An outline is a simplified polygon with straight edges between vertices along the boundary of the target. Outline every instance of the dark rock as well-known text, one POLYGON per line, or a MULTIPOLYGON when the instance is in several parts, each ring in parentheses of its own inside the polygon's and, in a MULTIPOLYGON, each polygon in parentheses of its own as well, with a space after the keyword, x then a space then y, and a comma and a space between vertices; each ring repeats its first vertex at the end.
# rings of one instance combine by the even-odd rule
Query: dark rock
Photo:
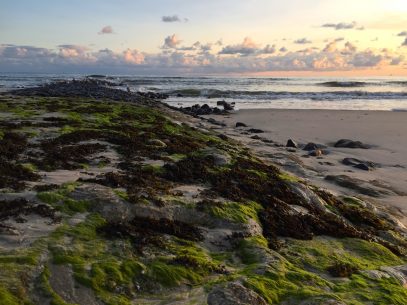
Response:
POLYGON ((209 123, 219 126, 225 127, 226 125, 225 123, 221 122, 218 121, 212 118, 209 118, 208 121, 209 123))
POLYGON ((217 101, 217 106, 223 106, 224 110, 227 111, 232 111, 234 108, 234 103, 232 104, 229 103, 224 100, 220 100, 222 101, 217 101))
POLYGON ((353 167, 364 170, 368 171, 377 167, 378 167, 378 164, 374 163, 375 162, 361 160, 354 158, 344 158, 342 162, 345 165, 353 166, 353 167))
POLYGON ((340 148, 355 148, 368 149, 372 146, 363 143, 359 141, 355 141, 347 139, 342 139, 338 141, 337 141, 334 146, 340 148))
POLYGON ((235 126, 236 128, 243 127, 247 127, 247 125, 246 124, 241 122, 237 122, 235 126))
POLYGON ((223 140, 228 140, 228 137, 224 134, 218 134, 218 137, 223 140))
POLYGON ((297 148, 298 148, 298 145, 294 140, 290 139, 287 141, 286 147, 297 148))
POLYGON ((312 151, 318 149, 322 149, 326 148, 326 146, 321 144, 317 144, 312 142, 308 143, 303 147, 303 150, 308 151, 312 151))
POLYGON ((251 136, 250 138, 256 140, 262 140, 263 138, 257 135, 253 135, 255 136, 251 136))
POLYGON ((124 101, 141 103, 146 104, 155 104, 154 100, 167 98, 169 95, 151 92, 140 92, 134 93, 111 87, 117 86, 117 84, 104 80, 96 78, 86 78, 82 80, 63 81, 55 82, 37 87, 14 90, 9 93, 20 96, 32 96, 55 97, 86 97, 98 99, 110 99, 118 101, 124 101))
POLYGON ((252 128, 248 130, 248 132, 253 133, 258 133, 256 134, 260 133, 264 133, 264 131, 260 129, 252 128))

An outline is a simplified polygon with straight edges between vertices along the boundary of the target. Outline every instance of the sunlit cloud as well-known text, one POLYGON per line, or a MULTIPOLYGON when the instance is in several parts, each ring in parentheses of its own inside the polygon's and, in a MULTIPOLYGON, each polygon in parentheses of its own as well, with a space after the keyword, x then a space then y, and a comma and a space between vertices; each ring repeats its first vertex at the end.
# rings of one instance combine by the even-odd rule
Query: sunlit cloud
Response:
POLYGON ((177 48, 177 46, 182 42, 174 33, 173 35, 166 37, 164 41, 164 46, 163 44, 162 48, 167 49, 173 49, 177 48))
POLYGON ((407 36, 407 31, 403 31, 399 33, 398 34, 397 36, 407 36))
MULTIPOLYGON (((86 46, 70 44, 59 45, 54 49, 41 48, 30 46, 5 44, 0 46, 0 65, 3 70, 26 71, 28 66, 31 71, 88 71, 101 71, 123 73, 133 73, 139 71, 150 71, 154 73, 174 73, 179 72, 198 73, 251 73, 281 71, 349 71, 369 69, 380 69, 384 67, 402 67, 407 63, 401 49, 364 49, 348 41, 342 42, 334 38, 321 48, 312 45, 304 49, 289 52, 285 47, 272 44, 261 45, 247 36, 241 43, 228 45, 219 50, 216 42, 203 42, 197 41, 191 45, 181 46, 181 40, 174 34, 166 38, 163 46, 158 53, 149 53, 134 49, 125 49, 121 51, 115 51, 108 49, 93 50, 86 46)), ((407 36, 404 44, 407 46, 407 36)))
POLYGON ((98 33, 99 35, 108 34, 112 34, 114 33, 113 28, 109 25, 110 26, 106 26, 101 29, 98 33))
POLYGON ((407 46, 407 36, 402 44, 402 46, 407 46))
POLYGON ((249 55, 254 54, 259 51, 259 46, 249 37, 245 37, 242 43, 241 44, 231 45, 226 46, 218 53, 221 54, 225 54, 232 55, 237 54, 246 56, 249 55))

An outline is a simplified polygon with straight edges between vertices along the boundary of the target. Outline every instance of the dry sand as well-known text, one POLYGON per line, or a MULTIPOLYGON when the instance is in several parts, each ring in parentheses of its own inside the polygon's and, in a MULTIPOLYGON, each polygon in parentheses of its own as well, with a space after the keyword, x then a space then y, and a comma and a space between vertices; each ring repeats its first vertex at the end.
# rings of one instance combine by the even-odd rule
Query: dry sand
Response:
POLYGON ((278 164, 284 169, 294 173, 316 185, 323 187, 338 195, 349 195, 361 197, 389 210, 407 226, 407 112, 363 111, 311 110, 280 110, 268 109, 266 110, 242 110, 228 116, 211 116, 216 120, 226 123, 227 127, 212 127, 221 130, 228 135, 245 143, 254 149, 262 156, 278 164), (251 128, 257 128, 266 131, 257 136, 285 145, 288 139, 292 139, 298 143, 304 144, 311 142, 327 145, 330 154, 318 158, 306 156, 307 152, 300 149, 292 151, 280 146, 260 140, 250 139, 254 135, 246 131, 251 128), (326 175, 343 175, 365 181, 367 187, 388 193, 378 196, 363 195, 353 189, 341 187, 334 183, 325 180, 326 175), (379 163, 380 167, 369 171, 361 170, 342 164, 342 159, 350 157, 379 163), (333 143, 342 138, 356 140, 374 146, 368 149, 334 148, 333 143), (248 128, 235 128, 236 121, 248 124, 248 128))

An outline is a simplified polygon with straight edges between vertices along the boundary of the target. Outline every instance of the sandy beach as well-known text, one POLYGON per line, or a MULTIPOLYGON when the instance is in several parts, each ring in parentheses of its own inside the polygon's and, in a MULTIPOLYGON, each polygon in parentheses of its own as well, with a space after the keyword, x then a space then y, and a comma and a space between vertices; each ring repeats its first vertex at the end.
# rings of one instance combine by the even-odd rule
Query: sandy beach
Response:
POLYGON ((280 165, 284 169, 305 179, 338 195, 349 195, 362 197, 380 207, 384 206, 407 226, 407 123, 407 112, 373 111, 302 110, 268 110, 242 110, 228 116, 211 116, 215 120, 224 122, 227 127, 214 127, 222 130, 228 135, 247 144, 265 158, 280 165), (323 150, 329 153, 318 157, 308 156, 308 152, 300 148, 294 149, 285 147, 288 139, 292 139, 301 146, 311 142, 328 146, 323 150), (340 139, 348 139, 360 141, 372 147, 367 149, 338 148, 333 145, 340 139), (367 171, 343 164, 344 158, 352 158, 375 163, 376 167, 367 171), (346 187, 338 185, 337 181, 326 181, 328 175, 349 177, 351 185, 346 187), (248 131, 252 128, 261 129, 264 133, 255 134, 248 131), (236 128, 236 122, 242 122, 248 126, 236 128), (382 194, 370 193, 368 189, 377 190, 382 194), (363 184, 362 192, 356 188, 363 184))

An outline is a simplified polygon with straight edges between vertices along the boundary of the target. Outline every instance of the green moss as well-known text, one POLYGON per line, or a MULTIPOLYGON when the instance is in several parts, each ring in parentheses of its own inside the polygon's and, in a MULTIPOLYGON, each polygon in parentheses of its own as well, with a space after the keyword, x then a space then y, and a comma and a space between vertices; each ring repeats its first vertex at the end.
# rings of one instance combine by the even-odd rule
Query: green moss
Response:
POLYGON ((268 247, 268 243, 266 239, 261 235, 257 236, 246 238, 241 240, 237 248, 237 253, 241 259, 243 263, 248 265, 260 263, 262 262, 263 255, 263 251, 267 251, 268 247))
POLYGON ((293 182, 299 182, 302 180, 297 177, 292 175, 291 175, 286 172, 280 172, 278 175, 279 178, 286 181, 293 182))
POLYGON ((113 190, 116 195, 122 199, 126 201, 130 200, 129 199, 129 197, 126 191, 121 189, 115 189, 113 190))
POLYGON ((252 201, 247 203, 229 202, 221 202, 214 204, 204 205, 204 210, 213 216, 218 218, 230 220, 237 223, 247 223, 250 218, 258 222, 258 212, 263 208, 257 203, 252 201))
POLYGON ((317 237, 312 240, 303 241, 297 240, 290 240, 287 248, 286 257, 292 262, 297 265, 306 268, 310 268, 324 272, 331 266, 339 262, 353 265, 360 270, 375 269, 384 266, 401 265, 403 261, 386 248, 376 243, 353 238, 338 239, 326 237, 317 237))
POLYGON ((163 262, 157 261, 149 265, 149 275, 155 280, 161 284, 167 287, 172 287, 179 286, 182 284, 199 284, 202 280, 202 276, 191 270, 183 266, 175 265, 168 264, 168 262, 163 262))
POLYGON ((20 300, 19 300, 7 289, 1 286, 0 287, 0 304, 5 305, 20 305, 22 304, 20 300))
POLYGON ((37 198, 46 203, 54 207, 61 212, 71 215, 78 213, 83 213, 88 211, 91 207, 90 202, 83 200, 74 200, 68 197, 69 195, 79 184, 75 182, 71 183, 67 183, 63 184, 60 188, 54 191, 42 192, 37 193, 37 198))
POLYGON ((387 304, 402 305, 406 304, 407 296, 407 290, 396 280, 392 278, 385 278, 374 280, 368 278, 361 274, 356 274, 351 276, 350 281, 342 282, 338 283, 334 288, 334 293, 343 299, 346 304, 351 305, 374 304, 386 305, 387 304))

